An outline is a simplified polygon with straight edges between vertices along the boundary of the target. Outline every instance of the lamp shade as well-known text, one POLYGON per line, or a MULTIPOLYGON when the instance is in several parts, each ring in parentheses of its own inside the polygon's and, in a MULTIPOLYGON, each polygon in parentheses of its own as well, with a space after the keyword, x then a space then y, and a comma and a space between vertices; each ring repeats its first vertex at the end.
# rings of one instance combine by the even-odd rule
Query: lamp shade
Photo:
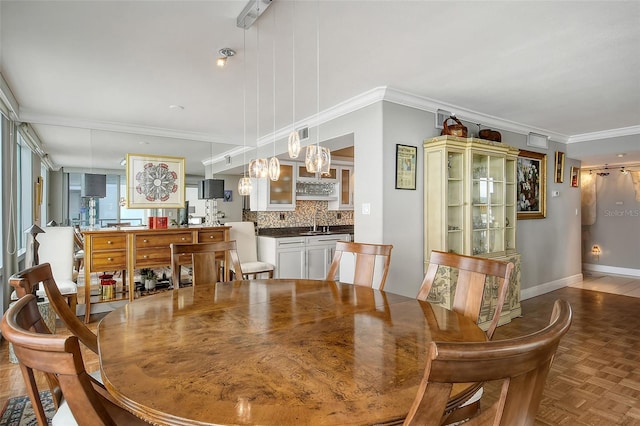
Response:
POLYGON ((207 179, 200 181, 199 192, 198 199, 219 199, 224 198, 224 180, 220 179, 207 179))
POLYGON ((91 197, 102 198, 106 197, 106 175, 102 174, 84 174, 84 178, 82 187, 82 191, 81 195, 84 197, 91 197))

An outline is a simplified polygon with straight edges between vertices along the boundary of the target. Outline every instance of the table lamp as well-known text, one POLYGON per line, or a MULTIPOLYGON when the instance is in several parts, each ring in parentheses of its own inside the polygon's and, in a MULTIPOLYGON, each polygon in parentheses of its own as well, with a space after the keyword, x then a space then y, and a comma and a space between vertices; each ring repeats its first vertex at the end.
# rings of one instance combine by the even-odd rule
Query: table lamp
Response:
POLYGON ((200 182, 199 191, 199 199, 203 199, 206 200, 206 207, 205 222, 206 226, 221 226, 218 218, 217 203, 217 199, 224 198, 224 180, 220 179, 205 179, 200 182))
POLYGON ((89 228, 94 230, 96 222, 96 198, 106 198, 106 175, 100 174, 84 174, 84 180, 82 188, 82 197, 89 197, 89 228))

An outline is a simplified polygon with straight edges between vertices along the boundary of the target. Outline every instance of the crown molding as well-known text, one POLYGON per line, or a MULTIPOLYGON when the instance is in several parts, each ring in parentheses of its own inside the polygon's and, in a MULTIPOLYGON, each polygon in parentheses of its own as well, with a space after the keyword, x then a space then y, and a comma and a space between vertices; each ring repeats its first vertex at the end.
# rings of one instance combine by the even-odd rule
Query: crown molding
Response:
POLYGON ((152 127, 102 121, 84 120, 75 119, 67 117, 35 113, 21 108, 19 116, 20 121, 36 124, 68 127, 134 134, 179 139, 226 144, 230 144, 229 142, 220 137, 204 133, 184 131, 178 131, 170 129, 152 127))
POLYGON ((567 143, 574 143, 613 138, 634 135, 640 135, 640 125, 628 127, 588 133, 575 135, 570 136, 567 143))
POLYGON ((312 128, 330 121, 380 101, 384 100, 387 87, 378 87, 346 100, 318 113, 296 121, 293 126, 288 126, 266 135, 257 140, 257 146, 264 146, 276 140, 287 138, 293 129, 298 129, 304 127, 312 128))
POLYGON ((5 79, 1 72, 0 75, 0 100, 6 108, 6 112, 12 120, 16 120, 18 116, 19 106, 17 101, 5 79))

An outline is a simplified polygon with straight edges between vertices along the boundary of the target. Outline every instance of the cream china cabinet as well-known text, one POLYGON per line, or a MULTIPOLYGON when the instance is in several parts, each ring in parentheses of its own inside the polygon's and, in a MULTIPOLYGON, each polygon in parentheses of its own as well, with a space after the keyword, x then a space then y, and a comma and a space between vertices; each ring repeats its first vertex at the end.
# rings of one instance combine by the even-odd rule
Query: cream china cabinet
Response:
MULTIPOLYGON (((516 247, 516 161, 519 150, 506 144, 473 138, 460 138, 452 136, 442 136, 424 141, 424 224, 425 262, 428 262, 430 251, 435 250, 446 251, 466 255, 488 257, 512 261, 516 267, 512 277, 509 292, 502 314, 501 323, 506 323, 513 317, 520 315, 520 262, 516 247)), ((437 280, 428 299, 450 309, 455 291, 456 271, 440 268, 437 280)), ((493 312, 496 287, 487 282, 481 314, 481 325, 493 312)))

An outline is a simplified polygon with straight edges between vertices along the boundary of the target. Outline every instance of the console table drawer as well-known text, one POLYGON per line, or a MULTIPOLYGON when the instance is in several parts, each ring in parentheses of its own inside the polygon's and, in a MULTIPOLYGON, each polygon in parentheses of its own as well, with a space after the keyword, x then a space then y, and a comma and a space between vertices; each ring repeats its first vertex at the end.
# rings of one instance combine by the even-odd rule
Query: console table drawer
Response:
POLYGON ((113 251, 106 251, 94 252, 90 259, 91 259, 91 271, 105 271, 126 269, 127 262, 126 261, 126 252, 121 250, 115 250, 113 251))
POLYGON ((106 250, 114 250, 118 249, 125 250, 126 248, 126 235, 112 235, 104 236, 91 236, 91 242, 93 251, 106 250))
POLYGON ((203 231, 198 233, 198 243, 213 242, 220 242, 225 240, 225 233, 221 231, 203 231))
POLYGON ((155 235, 140 235, 135 237, 135 248, 158 247, 168 247, 172 243, 192 243, 192 233, 188 232, 182 233, 175 233, 155 235))
POLYGON ((152 247, 148 248, 136 249, 135 260, 135 268, 140 268, 158 265, 171 265, 171 257, 170 248, 166 247, 152 247))

